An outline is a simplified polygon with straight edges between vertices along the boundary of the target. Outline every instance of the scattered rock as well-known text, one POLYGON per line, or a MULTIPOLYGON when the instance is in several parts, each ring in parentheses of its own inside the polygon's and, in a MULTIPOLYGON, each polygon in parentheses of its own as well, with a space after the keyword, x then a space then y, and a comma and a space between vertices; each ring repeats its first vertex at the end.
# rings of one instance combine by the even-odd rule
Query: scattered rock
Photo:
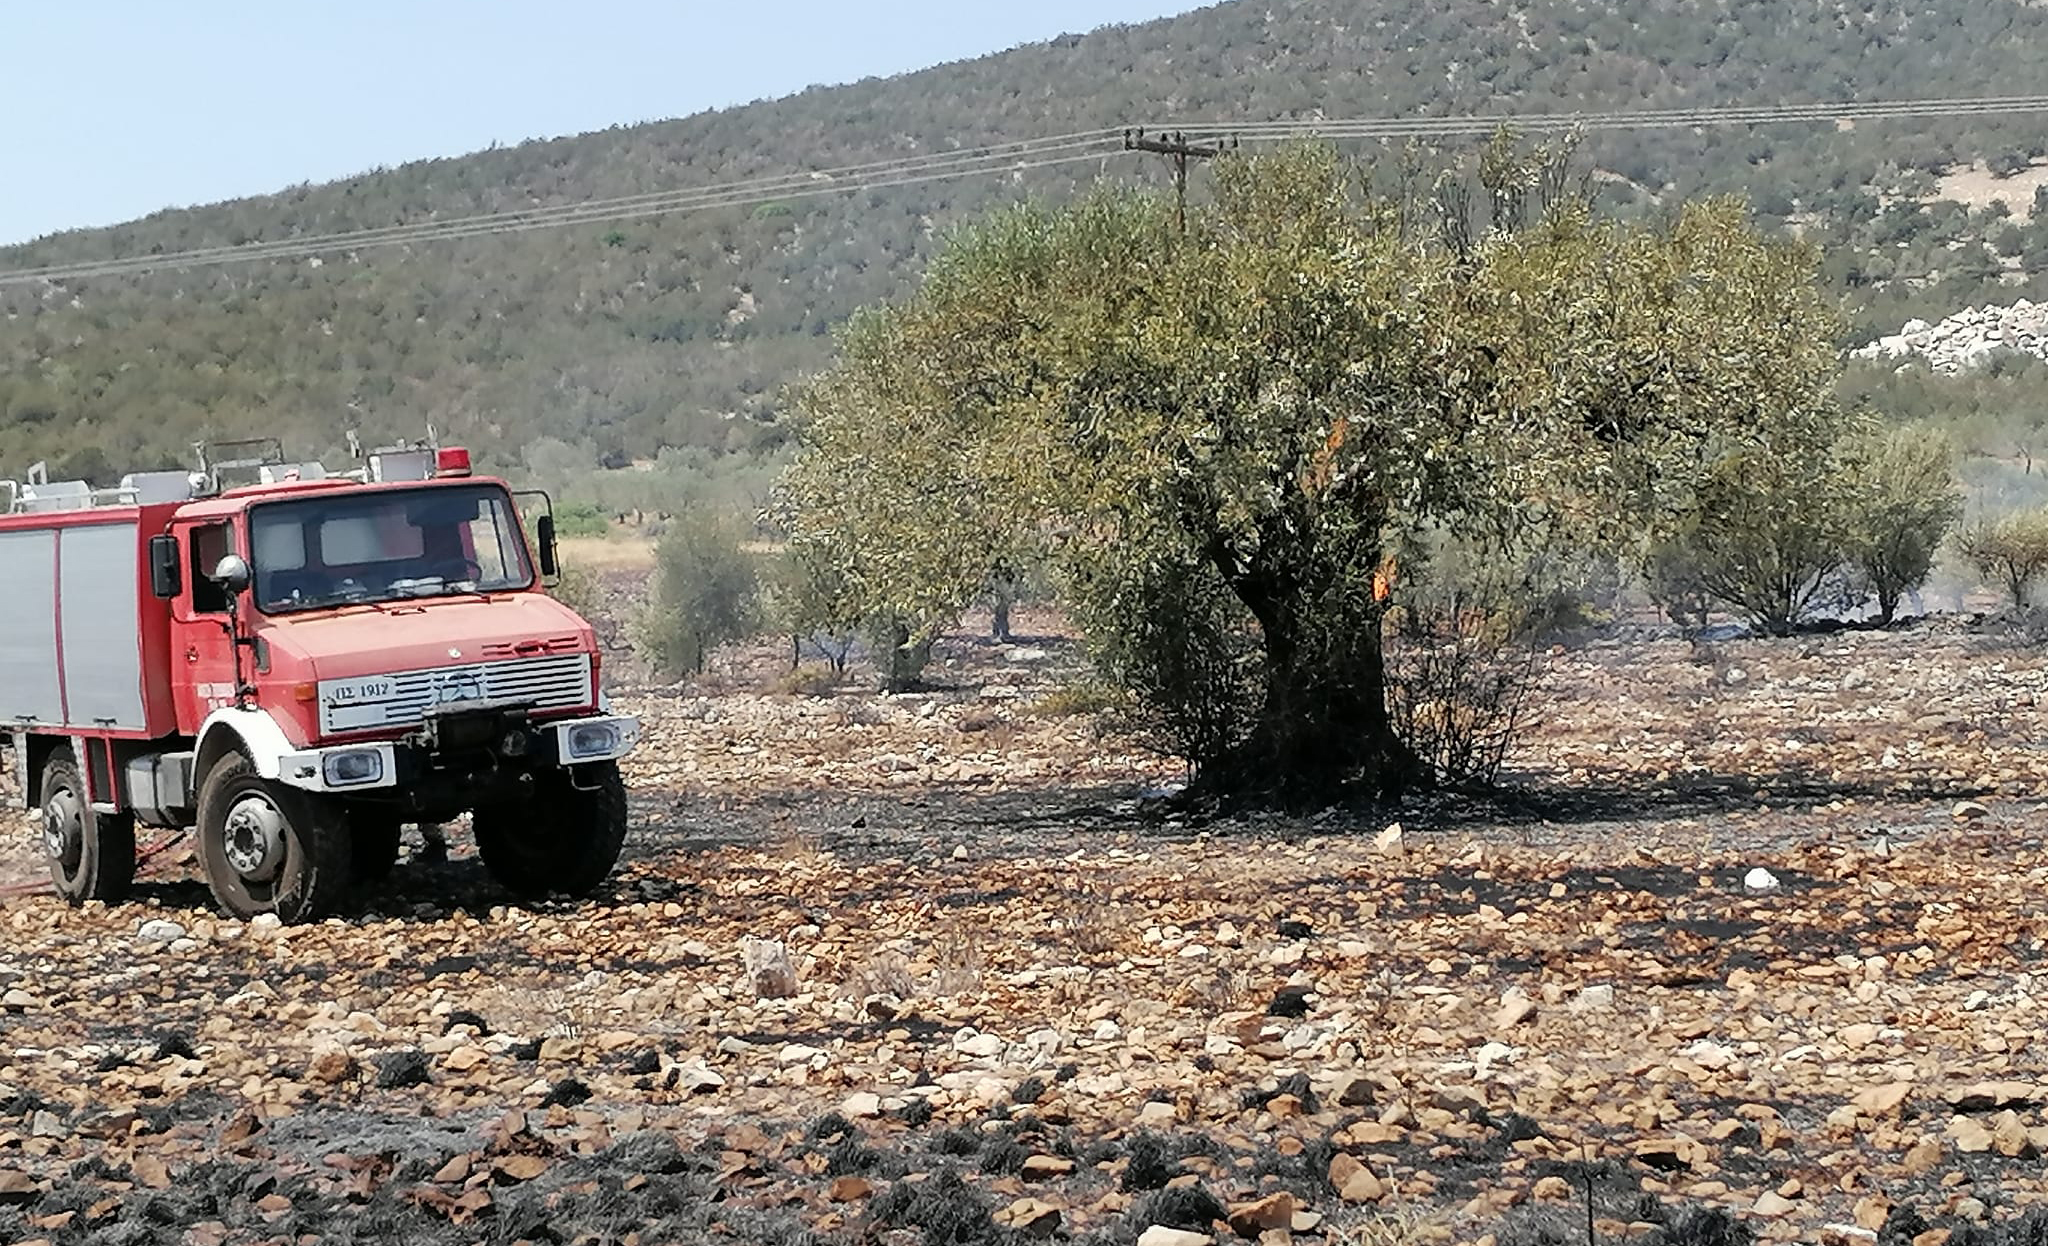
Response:
POLYGON ((844 1116, 851 1119, 860 1119, 878 1117, 881 1113, 881 1101, 879 1096, 871 1092, 858 1092, 845 1099, 839 1109, 844 1116))
POLYGON ((1376 1203, 1385 1196, 1386 1190, 1381 1181, 1359 1160, 1347 1153, 1339 1152, 1330 1162, 1328 1173, 1329 1184, 1346 1203, 1376 1203))
POLYGON ((1228 1211, 1227 1220, 1233 1230, 1244 1237, 1253 1238, 1267 1231, 1278 1229, 1290 1229, 1297 1208, 1292 1194, 1282 1191, 1254 1201, 1232 1205, 1228 1211))
POLYGON ((1028 1181, 1046 1181, 1069 1175, 1075 1170, 1074 1161, 1065 1158, 1043 1154, 1031 1156, 1024 1161, 1019 1171, 1021 1176, 1028 1181))
POLYGON ((430 1080, 430 1065, 426 1055, 420 1048, 406 1048, 375 1055, 372 1062, 376 1071, 375 1082, 378 1089, 398 1089, 428 1084, 430 1080))
POLYGON ((2016 1081, 1977 1082, 1976 1084, 1947 1092, 1944 1097, 1954 1111, 1965 1113, 1977 1113, 2032 1105, 2040 1100, 2042 1091, 2034 1084, 2016 1081))
POLYGON ((794 997, 798 992, 796 973, 783 943, 778 940, 768 940, 747 936, 741 939, 742 960, 749 984, 755 996, 762 999, 794 997))
POLYGON ((1975 800, 1964 800, 1956 803, 1951 810, 1952 817, 1959 821, 1977 820, 1989 816, 1991 810, 1985 805, 1975 800))
POLYGON ((1856 1108, 1862 1115, 1874 1118, 1896 1115, 1915 1087, 1912 1082, 1895 1082, 1867 1088, 1856 1095, 1853 1101, 1856 1108))
POLYGON ((873 1192, 874 1187, 871 1182, 864 1178, 852 1175, 844 1175, 834 1179, 829 1188, 828 1196, 833 1203, 845 1203, 857 1201, 868 1198, 873 1192))
POLYGON ((1770 870, 1760 867, 1752 868, 1745 876, 1743 883, 1745 890, 1754 893, 1767 893, 1781 890, 1782 883, 1770 870))
POLYGON ((1153 1224, 1137 1238, 1136 1246, 1213 1246, 1214 1238, 1210 1235, 1153 1224))
POLYGON ((1062 1212, 1058 1207, 1038 1199, 1029 1197, 1019 1199, 995 1213, 994 1220, 999 1226, 1024 1236, 1038 1238, 1050 1237, 1059 1229, 1062 1222, 1062 1212))
POLYGON ((1574 998, 1571 1006, 1573 1011, 1581 1013, 1611 1011, 1615 1005, 1615 987, 1610 984, 1594 984, 1581 988, 1574 998))
POLYGON ((187 929, 176 922, 166 919, 158 918, 143 921, 138 928, 136 938, 138 945, 146 946, 165 944, 184 938, 187 933, 187 929))
POLYGON ((1364 1076, 1351 1076, 1341 1082, 1335 1096, 1336 1104, 1343 1107, 1366 1107, 1374 1105, 1377 1101, 1379 1088, 1373 1080, 1364 1076))
POLYGON ((1404 848, 1404 830, 1401 823, 1397 822, 1389 825, 1375 836, 1373 842, 1375 851, 1384 856, 1400 856, 1404 848))
POLYGON ((1508 1030, 1531 1020, 1537 1013, 1536 1002, 1516 988, 1511 988, 1503 998, 1493 1020, 1495 1030, 1508 1030))

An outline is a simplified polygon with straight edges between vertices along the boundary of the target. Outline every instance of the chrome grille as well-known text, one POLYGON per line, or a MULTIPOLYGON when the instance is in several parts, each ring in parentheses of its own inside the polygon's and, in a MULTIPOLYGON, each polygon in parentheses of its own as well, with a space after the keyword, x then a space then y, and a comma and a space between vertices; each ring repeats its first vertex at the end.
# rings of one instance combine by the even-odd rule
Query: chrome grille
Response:
POLYGON ((391 729, 419 725, 428 709, 447 702, 476 701, 529 706, 539 710, 586 707, 592 703, 591 659, 588 653, 432 668, 365 678, 321 681, 319 688, 321 728, 324 734, 391 729))

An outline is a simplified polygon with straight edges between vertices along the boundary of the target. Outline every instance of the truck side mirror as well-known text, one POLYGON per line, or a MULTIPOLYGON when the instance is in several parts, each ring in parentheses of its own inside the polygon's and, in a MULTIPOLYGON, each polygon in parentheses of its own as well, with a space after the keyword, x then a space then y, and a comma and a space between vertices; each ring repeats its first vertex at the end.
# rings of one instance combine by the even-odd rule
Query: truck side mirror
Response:
POLYGON ((552 578, 559 574, 559 563, 553 515, 544 514, 538 518, 536 525, 538 541, 538 559, 543 577, 552 578))
POLYGON ((155 598, 168 600, 177 596, 181 588, 182 570, 179 544, 175 537, 165 534, 151 537, 148 547, 152 594, 155 598))
POLYGON ((232 597, 238 595, 250 585, 251 577, 249 565, 241 556, 231 553, 222 557, 216 565, 210 577, 232 597))

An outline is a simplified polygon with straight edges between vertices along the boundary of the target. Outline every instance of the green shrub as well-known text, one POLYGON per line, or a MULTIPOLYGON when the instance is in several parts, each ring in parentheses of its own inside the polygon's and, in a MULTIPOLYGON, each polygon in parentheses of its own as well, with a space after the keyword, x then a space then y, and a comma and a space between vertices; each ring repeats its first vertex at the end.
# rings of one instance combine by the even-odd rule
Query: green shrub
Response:
POLYGON ((558 536, 580 538, 603 537, 608 533, 610 526, 608 517, 591 503, 576 502, 559 504, 555 509, 555 525, 558 536))
POLYGON ((2014 605, 2023 608, 2029 604, 2029 589, 2041 573, 2048 568, 2048 509, 2017 513, 1994 520, 1982 520, 1964 530, 1959 539, 1960 552, 1987 578, 2001 585, 2012 599, 2014 605))
POLYGON ((640 624, 642 646, 656 666, 669 674, 702 673, 707 654, 721 644, 753 635, 759 619, 759 578, 755 558, 743 549, 747 526, 732 517, 694 508, 676 514, 657 546, 653 599, 640 624))
POLYGON ((1890 624, 1902 597, 1927 581, 1941 542, 1960 517, 1963 503, 1954 470, 1954 450, 1939 434, 1911 429, 1898 429, 1852 446, 1847 457, 1854 475, 1854 487, 1844 495, 1841 506, 1843 552, 1865 586, 1876 595, 1881 623, 1890 624))

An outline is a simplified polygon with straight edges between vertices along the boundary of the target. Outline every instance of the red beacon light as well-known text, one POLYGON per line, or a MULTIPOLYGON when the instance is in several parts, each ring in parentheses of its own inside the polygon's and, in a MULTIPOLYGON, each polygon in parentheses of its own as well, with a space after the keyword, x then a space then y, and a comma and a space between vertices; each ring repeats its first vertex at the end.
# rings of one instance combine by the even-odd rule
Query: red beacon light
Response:
POLYGON ((465 447, 442 447, 436 451, 436 475, 446 477, 467 477, 472 473, 470 452, 465 447))

